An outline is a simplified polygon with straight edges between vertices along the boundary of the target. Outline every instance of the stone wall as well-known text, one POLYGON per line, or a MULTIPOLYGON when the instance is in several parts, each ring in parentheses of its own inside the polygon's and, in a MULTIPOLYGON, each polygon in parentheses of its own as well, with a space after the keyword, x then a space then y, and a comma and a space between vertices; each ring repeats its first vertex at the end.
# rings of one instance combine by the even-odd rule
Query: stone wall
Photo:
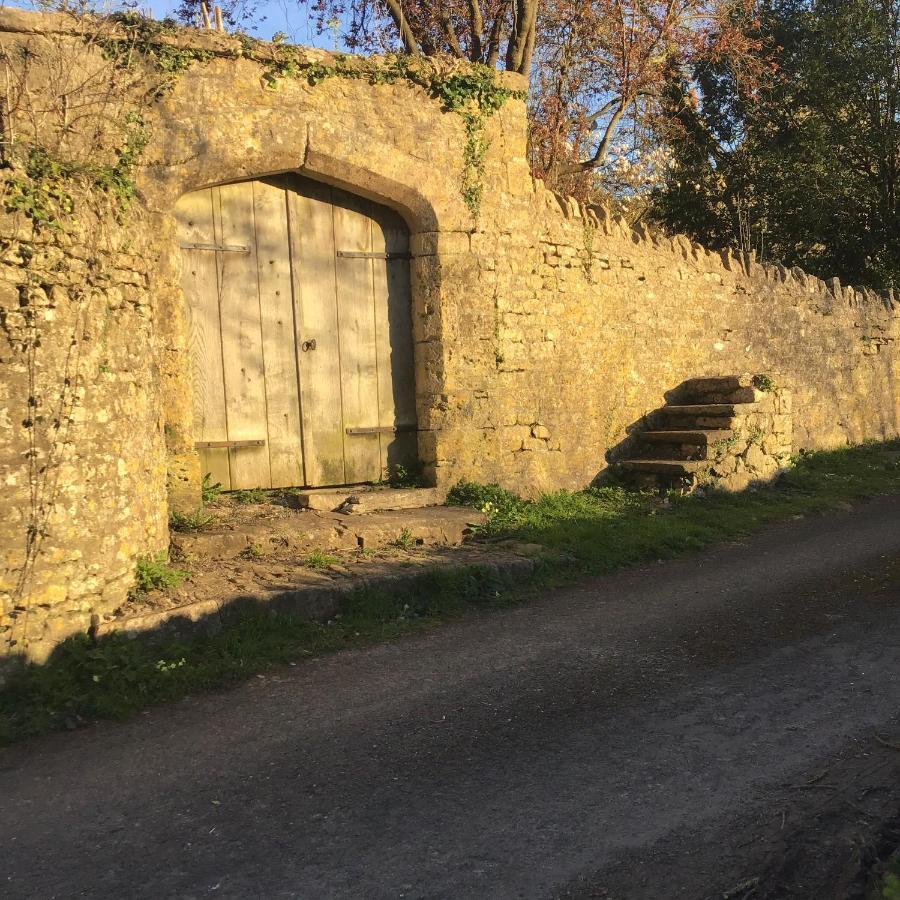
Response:
POLYGON ((524 144, 513 145, 508 136, 522 133, 521 110, 510 104, 500 115, 513 159, 497 160, 496 181, 507 189, 492 195, 490 215, 473 234, 457 236, 454 255, 444 254, 443 266, 459 266, 444 292, 446 382, 453 385, 444 410, 434 420, 437 463, 453 473, 478 469, 482 477, 533 491, 582 485, 598 474, 617 454, 628 433, 684 379, 751 371, 769 372, 793 393, 795 408, 794 451, 838 446, 895 436, 900 426, 900 371, 898 365, 900 306, 893 298, 822 282, 799 271, 708 251, 686 239, 636 230, 596 209, 585 210, 525 179, 524 144), (475 280, 481 291, 464 289, 475 280))
MULTIPOLYGON (((190 509, 198 504, 201 473, 193 450, 190 361, 172 209, 182 194, 208 185, 294 170, 390 205, 409 223, 420 454, 429 478, 442 485, 462 478, 498 482, 527 493, 586 485, 614 459, 634 426, 685 378, 749 371, 771 372, 794 396, 795 451, 897 436, 900 398, 897 366, 898 308, 891 300, 730 255, 712 254, 686 240, 639 232, 551 193, 529 177, 523 101, 511 98, 486 123, 487 149, 477 218, 464 200, 466 124, 410 79, 347 76, 347 62, 318 51, 297 51, 301 64, 343 69, 324 80, 291 73, 271 84, 271 53, 223 35, 184 33, 156 37, 162 46, 203 51, 179 60, 175 76, 139 47, 111 75, 123 83, 120 107, 75 119, 68 101, 50 103, 61 148, 70 154, 94 147, 100 122, 126 121, 128 103, 136 104, 150 139, 136 169, 136 198, 124 216, 109 203, 85 203, 57 229, 36 230, 23 209, 3 213, 0 249, 0 482, 5 513, 0 528, 0 652, 43 658, 57 639, 85 627, 93 614, 111 611, 124 599, 137 557, 165 549, 167 507, 190 509)), ((0 42, 13 76, 22 78, 22 60, 71 48, 70 72, 101 71, 110 56, 83 21, 4 10, 0 15, 0 42)), ((31 97, 53 87, 43 76, 29 74, 31 97)))
POLYGON ((99 240, 107 225, 85 210, 80 226, 64 234, 51 229, 39 234, 9 212, 0 216, 3 237, 0 251, 0 479, 3 512, 0 521, 0 653, 38 645, 46 649, 75 630, 86 630, 97 608, 115 609, 133 584, 136 556, 163 552, 167 546, 166 464, 159 394, 152 386, 158 381, 148 280, 148 257, 142 253, 140 229, 127 253, 99 240))

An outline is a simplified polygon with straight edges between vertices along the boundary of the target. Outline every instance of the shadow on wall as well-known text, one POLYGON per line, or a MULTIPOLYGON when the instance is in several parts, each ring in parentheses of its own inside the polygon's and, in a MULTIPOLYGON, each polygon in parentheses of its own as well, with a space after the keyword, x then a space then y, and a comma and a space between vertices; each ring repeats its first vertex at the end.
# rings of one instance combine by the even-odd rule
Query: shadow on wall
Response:
POLYGON ((638 451, 641 435, 646 432, 663 428, 665 421, 662 410, 665 405, 679 402, 690 380, 686 380, 663 394, 664 404, 648 412, 625 427, 626 437, 616 444, 608 448, 605 454, 607 467, 596 476, 594 483, 600 484, 618 481, 619 477, 616 470, 617 464, 634 456, 638 451))

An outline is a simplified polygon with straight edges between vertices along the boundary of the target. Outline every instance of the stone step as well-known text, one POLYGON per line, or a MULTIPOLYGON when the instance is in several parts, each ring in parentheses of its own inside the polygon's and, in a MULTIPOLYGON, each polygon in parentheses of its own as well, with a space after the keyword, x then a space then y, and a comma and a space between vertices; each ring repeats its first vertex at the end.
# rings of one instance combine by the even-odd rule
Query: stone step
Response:
POLYGON ((639 439, 657 444, 686 444, 698 446, 710 445, 720 440, 725 440, 732 436, 733 432, 729 429, 716 429, 708 430, 688 429, 686 430, 656 430, 639 433, 639 439))
POLYGON ((749 374, 734 376, 700 377, 686 380, 679 385, 678 391, 684 395, 705 393, 709 392, 722 393, 753 386, 753 377, 749 374))
POLYGON ((730 403, 710 403, 706 404, 680 404, 663 406, 659 411, 667 416, 687 416, 720 417, 733 417, 740 414, 754 411, 754 404, 730 403))
POLYGON ((642 459, 630 459, 618 463, 622 468, 632 471, 665 475, 673 478, 690 477, 709 468, 711 464, 709 461, 701 460, 642 459))
POLYGON ((658 430, 641 433, 638 437, 636 458, 660 458, 691 461, 709 459, 715 455, 717 445, 731 438, 735 432, 728 429, 705 430, 701 429, 685 429, 683 430, 658 430))
POLYGON ((741 421, 740 417, 732 416, 723 417, 719 416, 707 416, 683 414, 666 416, 666 423, 670 429, 693 431, 732 430, 738 426, 741 421))
POLYGON ((751 375, 692 379, 681 384, 674 393, 672 399, 674 403, 687 404, 752 403, 762 399, 765 395, 753 386, 751 375))
POLYGON ((752 387, 748 387, 727 391, 707 391, 690 395, 681 399, 686 402, 701 404, 736 403, 745 404, 763 402, 767 396, 765 392, 752 387))
POLYGON ((425 508, 382 511, 365 515, 349 516, 330 511, 296 510, 281 517, 245 522, 222 521, 219 525, 188 533, 176 532, 171 534, 171 545, 184 559, 230 559, 241 557, 268 559, 276 557, 301 558, 315 551, 379 550, 400 544, 415 546, 451 546, 461 544, 475 525, 484 521, 485 515, 469 508, 436 506, 425 508))
POLYGON ((446 490, 435 488, 391 488, 365 485, 341 488, 313 489, 296 494, 299 507, 321 511, 337 511, 356 514, 402 509, 414 509, 442 505, 446 499, 446 490))

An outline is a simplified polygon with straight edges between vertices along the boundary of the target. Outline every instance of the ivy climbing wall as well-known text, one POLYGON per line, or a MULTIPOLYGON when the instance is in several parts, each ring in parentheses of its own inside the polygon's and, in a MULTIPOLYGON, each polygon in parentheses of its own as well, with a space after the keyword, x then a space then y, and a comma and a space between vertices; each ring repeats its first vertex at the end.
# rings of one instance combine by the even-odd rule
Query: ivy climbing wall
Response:
POLYGON ((194 446, 189 339, 173 210, 182 194, 213 185, 295 171, 393 208, 408 224, 418 443, 427 478, 445 486, 458 480, 495 481, 524 493, 585 486, 622 452, 634 427, 686 378, 766 371, 793 394, 795 451, 897 436, 900 423, 897 301, 731 254, 712 254, 682 237, 650 234, 548 192, 528 174, 523 81, 450 62, 385 58, 362 59, 169 28, 134 18, 91 20, 5 10, 0 13, 0 45, 6 64, 5 160, 0 238, 0 395, 0 655, 45 659, 57 642, 125 601, 137 559, 166 552, 168 510, 195 511, 203 475, 194 446))

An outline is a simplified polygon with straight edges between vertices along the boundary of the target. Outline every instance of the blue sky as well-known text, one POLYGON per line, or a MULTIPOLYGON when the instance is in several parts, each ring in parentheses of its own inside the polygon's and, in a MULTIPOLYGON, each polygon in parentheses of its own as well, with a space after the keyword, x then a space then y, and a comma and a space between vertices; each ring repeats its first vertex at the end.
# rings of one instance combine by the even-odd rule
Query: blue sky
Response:
MULTIPOLYGON (((289 42, 309 46, 321 47, 327 49, 342 49, 335 46, 334 38, 328 34, 321 36, 317 35, 313 17, 294 0, 262 0, 258 6, 259 14, 266 18, 250 32, 261 38, 268 39, 277 32, 285 33, 289 42)), ((140 5, 141 11, 158 19, 171 15, 179 4, 178 0, 143 0, 140 5)), ((0 6, 4 5, 23 8, 34 8, 34 4, 30 3, 26 0, 0 0, 0 6)), ((96 5, 99 11, 106 9, 113 10, 120 6, 117 2, 97 0, 96 5)), ((216 0, 208 0, 210 8, 216 0)))
MULTIPOLYGON (((252 32, 259 37, 267 39, 277 32, 285 32, 290 43, 334 49, 334 42, 330 35, 317 36, 313 17, 294 0, 265 0, 258 5, 259 15, 266 17, 252 32)), ((145 11, 149 10, 155 18, 162 18, 171 14, 178 5, 178 0, 154 0, 146 4, 145 11)), ((216 0, 209 0, 210 9, 216 0)))

